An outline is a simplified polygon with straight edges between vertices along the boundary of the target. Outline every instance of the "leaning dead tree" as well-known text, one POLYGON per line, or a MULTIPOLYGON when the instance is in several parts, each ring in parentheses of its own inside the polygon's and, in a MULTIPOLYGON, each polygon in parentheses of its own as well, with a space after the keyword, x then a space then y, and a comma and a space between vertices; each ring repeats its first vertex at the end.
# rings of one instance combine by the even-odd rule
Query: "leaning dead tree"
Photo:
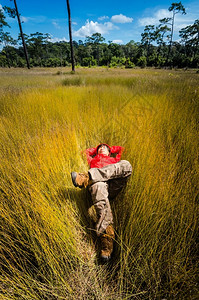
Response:
POLYGON ((71 18, 70 7, 69 0, 67 0, 67 6, 68 14, 69 30, 70 43, 71 55, 72 71, 75 72, 75 68, 74 55, 73 46, 72 37, 71 22, 71 18))
POLYGON ((22 29, 21 22, 17 6, 16 0, 14 0, 14 1, 16 12, 17 17, 20 31, 21 36, 24 50, 24 52, 27 64, 28 69, 30 69, 30 66, 28 56, 26 45, 22 29))

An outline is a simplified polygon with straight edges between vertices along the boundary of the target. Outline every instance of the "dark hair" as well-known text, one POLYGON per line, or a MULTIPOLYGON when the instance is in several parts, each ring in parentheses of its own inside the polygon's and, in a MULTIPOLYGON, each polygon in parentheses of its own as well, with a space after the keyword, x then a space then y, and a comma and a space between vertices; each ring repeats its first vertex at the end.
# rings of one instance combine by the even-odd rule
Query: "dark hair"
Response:
POLYGON ((108 148, 109 154, 110 152, 110 148, 108 147, 109 146, 103 143, 99 145, 98 144, 97 150, 97 154, 99 149, 101 146, 106 146, 107 150, 108 148))

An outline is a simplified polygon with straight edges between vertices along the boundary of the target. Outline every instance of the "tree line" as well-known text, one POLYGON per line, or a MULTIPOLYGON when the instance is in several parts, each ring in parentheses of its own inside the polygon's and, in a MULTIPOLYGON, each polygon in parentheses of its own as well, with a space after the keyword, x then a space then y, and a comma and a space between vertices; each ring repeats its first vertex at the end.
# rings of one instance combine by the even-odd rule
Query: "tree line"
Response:
MULTIPOLYGON (((175 18, 176 14, 186 14, 185 9, 181 2, 177 3, 172 3, 168 10, 172 13, 172 17, 159 20, 158 27, 152 24, 145 26, 140 42, 131 41, 124 45, 117 44, 110 41, 106 43, 104 37, 99 33, 95 33, 90 36, 87 36, 84 42, 81 40, 72 42, 75 61, 76 65, 88 67, 95 66, 106 66, 113 67, 122 66, 126 68, 132 68, 136 66, 143 67, 149 66, 158 67, 186 67, 199 68, 199 18, 191 25, 187 26, 179 31, 180 41, 177 42, 173 41, 173 37, 175 22, 175 18)), ((52 42, 49 34, 45 34, 40 32, 33 33, 29 35, 23 34, 22 40, 22 33, 19 34, 18 40, 14 40, 9 33, 4 29, 10 27, 6 20, 6 14, 12 17, 16 17, 16 10, 5 6, 4 9, 0 9, 0 41, 3 45, 0 55, 0 67, 26 67, 26 61, 24 51, 23 38, 26 45, 30 67, 48 67, 69 66, 71 63, 71 46, 69 42, 62 41, 60 42, 52 42)))

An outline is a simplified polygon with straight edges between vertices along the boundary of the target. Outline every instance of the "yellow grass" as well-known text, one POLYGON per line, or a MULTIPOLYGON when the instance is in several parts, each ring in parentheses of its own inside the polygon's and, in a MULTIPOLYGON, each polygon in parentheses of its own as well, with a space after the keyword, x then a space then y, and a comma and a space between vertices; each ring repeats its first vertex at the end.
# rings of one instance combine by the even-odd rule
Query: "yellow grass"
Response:
POLYGON ((198 268, 197 264, 198 166, 198 127, 199 105, 198 75, 193 71, 155 70, 131 70, 98 68, 90 69, 78 68, 75 74, 71 74, 69 69, 58 69, 10 70, 0 69, 0 173, 1 177, 0 188, 1 202, 0 231, 0 299, 171 299, 196 299, 198 290, 197 281, 198 268), (124 192, 119 195, 111 204, 113 209, 116 233, 115 249, 111 263, 106 266, 100 264, 97 258, 94 235, 91 222, 88 217, 87 210, 91 204, 87 191, 77 189, 71 184, 70 171, 86 171, 88 167, 85 159, 80 152, 88 147, 96 146, 100 142, 124 146, 126 150, 123 157, 132 163, 133 173, 124 192))

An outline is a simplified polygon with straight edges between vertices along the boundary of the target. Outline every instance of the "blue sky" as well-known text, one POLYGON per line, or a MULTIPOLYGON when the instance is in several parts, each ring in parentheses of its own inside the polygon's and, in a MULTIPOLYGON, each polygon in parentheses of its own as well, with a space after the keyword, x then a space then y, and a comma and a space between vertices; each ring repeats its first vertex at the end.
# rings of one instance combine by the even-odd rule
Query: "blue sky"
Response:
MULTIPOLYGON (((159 25, 158 20, 171 15, 168 9, 172 2, 178 1, 161 1, 154 0, 148 1, 112 0, 90 1, 70 0, 72 22, 73 40, 84 40, 85 36, 90 36, 96 32, 100 32, 105 39, 106 42, 111 41, 118 43, 125 44, 132 40, 137 42, 141 40, 141 35, 145 26, 150 24, 159 25)), ((68 25, 66 0, 59 0, 55 1, 49 0, 17 0, 18 8, 21 15, 22 24, 24 33, 28 34, 37 32, 50 33, 52 41, 69 40, 68 31, 68 25)), ((182 1, 187 13, 186 15, 176 14, 174 39, 179 40, 178 33, 179 29, 191 24, 199 17, 199 1, 192 0, 182 1)), ((15 39, 18 35, 18 26, 17 21, 8 17, 7 21, 10 25, 12 29, 7 29, 15 39)), ((5 5, 14 7, 13 1, 5 0, 0 0, 0 8, 5 5)))

